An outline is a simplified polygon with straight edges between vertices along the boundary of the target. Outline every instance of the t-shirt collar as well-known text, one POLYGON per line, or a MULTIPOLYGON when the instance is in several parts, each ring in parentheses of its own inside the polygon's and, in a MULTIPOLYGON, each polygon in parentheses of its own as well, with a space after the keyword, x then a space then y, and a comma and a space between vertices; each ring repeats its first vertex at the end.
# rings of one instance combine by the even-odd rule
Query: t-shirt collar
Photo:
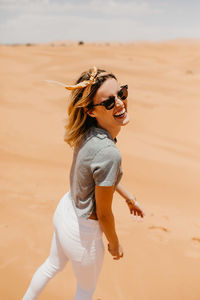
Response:
POLYGON ((117 141, 117 138, 115 137, 114 139, 109 132, 105 129, 100 127, 94 127, 94 130, 97 132, 103 133, 107 135, 109 139, 110 138, 116 145, 117 141))

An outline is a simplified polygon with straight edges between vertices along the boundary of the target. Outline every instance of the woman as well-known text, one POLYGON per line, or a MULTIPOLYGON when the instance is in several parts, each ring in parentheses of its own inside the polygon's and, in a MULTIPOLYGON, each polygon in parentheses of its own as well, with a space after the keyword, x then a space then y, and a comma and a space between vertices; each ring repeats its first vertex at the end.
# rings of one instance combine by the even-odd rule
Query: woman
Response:
POLYGON ((74 155, 70 175, 70 191, 63 196, 58 205, 53 218, 55 228, 49 257, 39 268, 34 275, 23 300, 32 300, 37 298, 47 283, 55 274, 63 269, 66 264, 70 259, 77 281, 77 287, 74 300, 91 300, 94 292, 103 262, 104 250, 102 239, 103 232, 108 240, 108 250, 116 261, 123 257, 123 251, 116 232, 114 218, 111 206, 115 189, 126 201, 131 213, 143 217, 144 213, 135 200, 134 196, 125 190, 119 183, 122 175, 120 154, 115 144, 121 126, 125 126, 129 121, 127 110, 128 85, 120 87, 116 77, 111 73, 94 67, 87 72, 84 72, 77 81, 75 85, 64 87, 72 91, 68 111, 68 119, 66 127, 65 141, 74 148, 74 155))

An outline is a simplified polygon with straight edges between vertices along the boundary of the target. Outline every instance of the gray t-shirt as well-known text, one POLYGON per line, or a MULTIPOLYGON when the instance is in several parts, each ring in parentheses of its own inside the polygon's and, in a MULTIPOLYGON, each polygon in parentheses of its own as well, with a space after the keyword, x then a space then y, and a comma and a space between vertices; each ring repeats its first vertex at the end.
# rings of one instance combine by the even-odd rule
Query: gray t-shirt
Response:
POLYGON ((112 137, 107 131, 102 128, 95 127, 91 127, 85 135, 80 145, 74 149, 73 163, 72 164, 70 174, 70 192, 77 216, 87 218, 94 212, 96 207, 95 202, 95 185, 102 186, 114 186, 115 190, 122 176, 121 157, 119 150, 118 150, 112 137))

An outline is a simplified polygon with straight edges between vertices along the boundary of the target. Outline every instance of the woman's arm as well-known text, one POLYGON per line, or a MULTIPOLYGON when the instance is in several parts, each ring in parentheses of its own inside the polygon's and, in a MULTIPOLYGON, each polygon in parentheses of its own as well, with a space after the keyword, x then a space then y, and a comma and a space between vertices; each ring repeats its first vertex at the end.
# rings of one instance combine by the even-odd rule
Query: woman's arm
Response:
POLYGON ((95 188, 96 210, 100 226, 106 237, 109 243, 108 245, 108 249, 110 253, 114 256, 114 259, 118 259, 123 256, 122 248, 121 248, 115 228, 115 223, 114 216, 112 212, 112 202, 114 190, 113 186, 108 187, 102 186, 97 186, 96 184, 95 188))
POLYGON ((126 188, 120 184, 118 184, 116 188, 116 191, 127 201, 131 200, 134 201, 136 200, 135 196, 129 192, 128 192, 126 188))
POLYGON ((116 191, 125 199, 128 206, 131 214, 137 215, 143 217, 144 217, 145 214, 142 208, 141 208, 136 200, 136 197, 134 195, 127 191, 125 187, 120 184, 118 184, 116 188, 116 191))

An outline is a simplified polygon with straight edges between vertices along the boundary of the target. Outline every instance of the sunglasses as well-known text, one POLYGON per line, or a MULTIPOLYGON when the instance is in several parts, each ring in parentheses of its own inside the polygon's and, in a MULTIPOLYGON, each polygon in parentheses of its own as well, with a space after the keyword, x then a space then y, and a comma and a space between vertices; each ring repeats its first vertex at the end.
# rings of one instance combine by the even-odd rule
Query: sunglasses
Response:
MULTIPOLYGON (((89 105, 89 107, 98 106, 103 106, 107 109, 105 110, 111 110, 115 105, 116 101, 116 97, 115 96, 111 96, 106 100, 105 100, 98 104, 93 104, 89 105)), ((123 101, 127 99, 128 95, 128 85, 123 85, 125 86, 121 86, 120 90, 118 91, 117 96, 119 99, 123 101)))

